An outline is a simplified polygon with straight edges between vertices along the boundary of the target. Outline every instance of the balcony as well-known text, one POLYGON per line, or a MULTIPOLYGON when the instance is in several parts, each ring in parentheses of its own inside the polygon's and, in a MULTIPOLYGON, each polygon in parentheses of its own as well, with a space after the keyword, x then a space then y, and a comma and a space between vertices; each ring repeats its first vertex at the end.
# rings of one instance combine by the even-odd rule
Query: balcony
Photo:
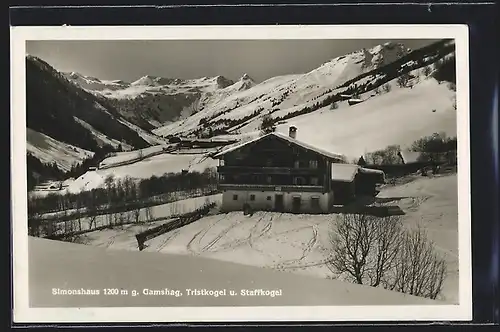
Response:
POLYGON ((292 185, 258 184, 225 184, 221 183, 217 186, 219 190, 237 190, 260 191, 297 192, 321 192, 323 193, 329 191, 323 186, 301 185, 292 185))
POLYGON ((317 168, 304 168, 282 167, 262 167, 240 166, 218 166, 216 171, 220 173, 233 174, 245 174, 243 173, 252 174, 284 174, 295 175, 306 174, 315 175, 322 174, 327 171, 317 168))

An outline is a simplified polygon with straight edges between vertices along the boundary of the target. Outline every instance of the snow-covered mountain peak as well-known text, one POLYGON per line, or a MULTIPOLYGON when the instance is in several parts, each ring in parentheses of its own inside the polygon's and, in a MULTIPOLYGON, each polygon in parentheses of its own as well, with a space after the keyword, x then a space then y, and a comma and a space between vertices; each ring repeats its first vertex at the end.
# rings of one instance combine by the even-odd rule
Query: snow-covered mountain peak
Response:
POLYGON ((248 80, 253 81, 253 79, 246 73, 245 73, 241 76, 240 81, 244 81, 248 80))
POLYGON ((235 83, 231 80, 226 78, 226 77, 220 75, 215 77, 216 82, 219 89, 223 89, 229 86, 234 84, 235 83))
POLYGON ((249 89, 256 85, 255 81, 246 73, 244 73, 240 78, 234 85, 236 89, 236 90, 241 91, 249 89))
POLYGON ((159 81, 159 77, 148 75, 144 75, 146 76, 143 76, 137 80, 131 83, 132 86, 143 85, 157 85, 158 81, 159 81))

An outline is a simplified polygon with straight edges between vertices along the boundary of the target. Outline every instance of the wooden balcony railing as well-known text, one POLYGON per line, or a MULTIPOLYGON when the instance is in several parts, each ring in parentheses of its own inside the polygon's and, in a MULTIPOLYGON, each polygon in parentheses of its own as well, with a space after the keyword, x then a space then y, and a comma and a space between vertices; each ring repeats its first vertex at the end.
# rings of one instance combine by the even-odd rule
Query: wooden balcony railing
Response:
POLYGON ((271 184, 273 185, 259 184, 227 184, 221 183, 217 186, 219 190, 237 190, 260 191, 267 191, 290 192, 320 192, 324 193, 330 191, 324 186, 300 185, 279 185, 271 184))
POLYGON ((306 174, 317 175, 326 172, 326 169, 312 168, 304 168, 282 167, 271 167, 263 166, 265 167, 245 166, 218 166, 216 170, 220 173, 231 174, 298 174, 306 174))

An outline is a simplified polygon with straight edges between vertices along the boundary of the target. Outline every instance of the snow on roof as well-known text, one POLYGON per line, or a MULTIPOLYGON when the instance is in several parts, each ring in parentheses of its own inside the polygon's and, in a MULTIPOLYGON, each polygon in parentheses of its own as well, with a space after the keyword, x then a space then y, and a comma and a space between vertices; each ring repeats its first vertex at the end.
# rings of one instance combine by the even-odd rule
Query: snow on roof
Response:
POLYGON ((360 166, 359 171, 360 173, 371 174, 375 174, 379 175, 379 179, 380 183, 384 183, 385 181, 385 172, 381 170, 367 168, 361 167, 360 166))
POLYGON ((416 152, 410 151, 404 150, 406 151, 400 151, 400 155, 403 160, 403 164, 404 162, 405 164, 419 162, 419 158, 420 158, 421 154, 420 152, 416 152))
POLYGON ((272 132, 274 133, 267 134, 237 145, 223 151, 219 153, 213 157, 218 158, 228 153, 234 151, 244 146, 252 143, 271 135, 287 141, 293 144, 300 146, 304 148, 315 152, 331 159, 345 161, 345 157, 344 155, 327 151, 308 144, 306 143, 290 137, 287 135, 277 132, 272 132))
POLYGON ((360 168, 358 165, 354 164, 346 164, 332 163, 331 168, 332 172, 331 173, 332 180, 336 181, 347 182, 352 182, 354 179, 360 168))

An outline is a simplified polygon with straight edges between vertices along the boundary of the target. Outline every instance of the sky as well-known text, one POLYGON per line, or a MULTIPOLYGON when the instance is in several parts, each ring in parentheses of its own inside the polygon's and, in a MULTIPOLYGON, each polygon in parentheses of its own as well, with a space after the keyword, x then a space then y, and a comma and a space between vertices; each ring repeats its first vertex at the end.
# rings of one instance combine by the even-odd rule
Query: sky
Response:
POLYGON ((305 73, 336 57, 365 48, 369 48, 388 41, 401 42, 411 49, 419 48, 435 41, 430 39, 396 40, 344 40, 175 40, 163 41, 131 40, 65 41, 28 41, 26 45, 26 53, 41 58, 59 71, 68 72, 75 72, 105 80, 122 80, 131 82, 147 75, 186 79, 216 76, 221 75, 232 80, 237 80, 246 73, 259 82, 274 76, 305 73))

